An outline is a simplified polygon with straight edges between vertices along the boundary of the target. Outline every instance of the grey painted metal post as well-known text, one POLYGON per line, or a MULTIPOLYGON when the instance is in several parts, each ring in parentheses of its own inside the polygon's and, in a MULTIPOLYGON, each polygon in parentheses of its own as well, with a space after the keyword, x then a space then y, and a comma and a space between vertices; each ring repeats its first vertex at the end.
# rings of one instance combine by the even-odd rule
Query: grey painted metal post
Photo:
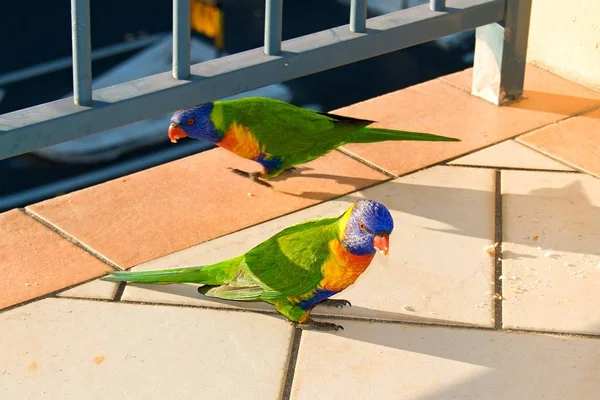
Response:
POLYGON ((367 32, 366 31, 367 4, 367 0, 351 0, 350 19, 350 30, 354 32, 361 33, 367 32))
POLYGON ((268 55, 277 55, 281 52, 282 32, 282 12, 283 4, 282 0, 266 0, 265 7, 265 22, 264 45, 264 52, 268 55))
POLYGON ((444 11, 445 9, 445 5, 446 1, 444 0, 430 0, 430 9, 433 11, 444 11))
POLYGON ((173 47, 172 74, 175 79, 185 80, 189 78, 190 74, 190 63, 191 58, 190 51, 190 0, 173 0, 173 47))
POLYGON ((90 20, 90 0, 71 0, 72 45, 73 61, 73 81, 74 103, 83 106, 92 106, 92 83, 91 60, 91 43, 90 20))
POLYGON ((497 105, 522 97, 526 61, 526 57, 532 0, 506 0, 506 6, 504 27, 498 23, 494 23, 482 26, 476 29, 476 42, 473 73, 472 88, 471 93, 497 105))

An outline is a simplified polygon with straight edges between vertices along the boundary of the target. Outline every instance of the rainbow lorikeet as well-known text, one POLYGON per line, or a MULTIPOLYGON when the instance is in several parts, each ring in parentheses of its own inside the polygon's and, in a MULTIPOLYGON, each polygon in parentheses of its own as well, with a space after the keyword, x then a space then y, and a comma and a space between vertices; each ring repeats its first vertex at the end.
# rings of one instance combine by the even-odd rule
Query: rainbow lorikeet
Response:
POLYGON ((233 172, 246 176, 266 186, 272 186, 259 178, 267 179, 274 178, 284 171, 322 156, 340 146, 350 143, 369 143, 373 142, 410 140, 417 141, 459 141, 458 139, 430 134, 368 127, 373 121, 317 112, 299 107, 274 99, 254 97, 240 99, 210 102, 189 109, 177 111, 172 117, 168 133, 170 140, 175 143, 180 139, 186 137, 208 141, 228 150, 241 157, 255 161, 262 165, 264 171, 250 173, 233 168, 233 172))
POLYGON ((242 255, 212 265, 145 271, 112 271, 102 280, 154 284, 189 283, 204 284, 197 290, 204 295, 228 300, 251 301, 263 301, 271 304, 295 326, 302 329, 336 330, 344 328, 333 323, 317 322, 309 318, 311 310, 318 304, 342 307, 351 304, 345 300, 327 300, 332 296, 354 283, 370 264, 378 249, 387 256, 389 245, 389 236, 393 229, 393 219, 388 209, 380 203, 372 200, 359 200, 338 217, 312 220, 286 228, 242 255))

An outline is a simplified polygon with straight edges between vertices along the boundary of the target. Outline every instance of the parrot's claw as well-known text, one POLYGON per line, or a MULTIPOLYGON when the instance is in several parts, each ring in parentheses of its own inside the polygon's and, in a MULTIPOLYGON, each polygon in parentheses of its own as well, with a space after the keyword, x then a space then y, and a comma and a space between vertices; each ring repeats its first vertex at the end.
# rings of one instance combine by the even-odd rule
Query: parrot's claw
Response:
POLYGON ((351 306, 351 302, 347 300, 341 299, 327 299, 319 304, 329 307, 335 307, 342 308, 346 306, 351 306))
POLYGON ((253 181, 259 184, 272 189, 272 185, 267 182, 264 181, 259 178, 260 174, 259 172, 247 173, 249 172, 244 171, 234 168, 229 168, 231 171, 241 176, 249 178, 253 181))
POLYGON ((331 323, 325 322, 320 322, 313 320, 309 318, 306 322, 302 323, 291 322, 291 325, 297 328, 304 330, 327 331, 333 331, 344 330, 343 326, 331 323))

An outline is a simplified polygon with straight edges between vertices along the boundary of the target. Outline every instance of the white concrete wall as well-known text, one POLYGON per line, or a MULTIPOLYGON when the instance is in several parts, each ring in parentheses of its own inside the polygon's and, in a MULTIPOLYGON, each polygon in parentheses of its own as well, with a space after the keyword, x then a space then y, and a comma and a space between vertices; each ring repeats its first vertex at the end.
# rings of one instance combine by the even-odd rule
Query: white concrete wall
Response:
POLYGON ((528 62, 575 82, 600 92, 600 0, 533 0, 528 52, 528 62))

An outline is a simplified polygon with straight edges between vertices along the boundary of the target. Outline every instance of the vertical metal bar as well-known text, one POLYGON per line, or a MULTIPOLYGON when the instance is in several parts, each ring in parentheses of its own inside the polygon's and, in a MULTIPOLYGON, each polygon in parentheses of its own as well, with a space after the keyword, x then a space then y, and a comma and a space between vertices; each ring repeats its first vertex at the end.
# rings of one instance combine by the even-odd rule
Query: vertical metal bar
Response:
POLYGON ((445 9, 445 0, 430 0, 430 9, 433 11, 444 11, 445 9))
POLYGON ((350 31, 358 33, 362 33, 366 32, 367 5, 367 0, 351 0, 350 19, 350 31))
POLYGON ((172 76, 176 79, 188 79, 190 75, 190 62, 191 58, 190 51, 190 0, 173 0, 173 48, 172 71, 172 76))
POLYGON ((472 87, 471 91, 472 95, 480 97, 497 105, 519 98, 523 93, 523 87, 532 0, 506 0, 506 8, 504 26, 494 23, 482 26, 476 29, 476 42, 474 60, 472 87))
POLYGON ((92 106, 92 83, 91 60, 91 43, 90 20, 90 0, 71 0, 72 45, 73 61, 73 81, 74 103, 83 106, 92 106))
POLYGON ((283 7, 282 0, 266 0, 265 7, 265 21, 264 52, 268 55, 277 55, 281 52, 282 30, 282 9, 283 7))

